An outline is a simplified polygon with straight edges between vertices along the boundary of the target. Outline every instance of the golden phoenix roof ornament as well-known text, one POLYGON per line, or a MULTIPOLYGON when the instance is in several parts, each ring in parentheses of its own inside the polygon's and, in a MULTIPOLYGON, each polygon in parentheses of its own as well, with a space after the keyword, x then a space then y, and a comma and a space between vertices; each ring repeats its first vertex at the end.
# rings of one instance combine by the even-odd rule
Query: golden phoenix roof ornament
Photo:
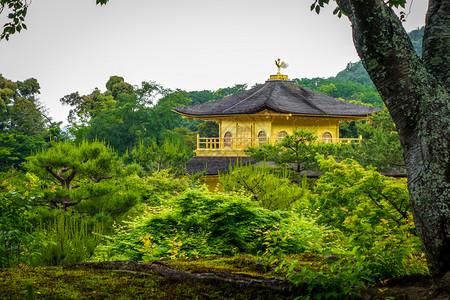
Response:
POLYGON ((284 69, 288 67, 289 65, 283 61, 282 62, 280 58, 279 57, 276 61, 275 59, 275 63, 278 68, 277 73, 278 74, 280 74, 280 68, 284 68, 284 69))
POLYGON ((282 68, 284 69, 288 67, 288 64, 280 59, 281 58, 279 58, 275 60, 275 63, 278 69, 278 71, 276 75, 270 75, 270 79, 269 77, 268 81, 289 81, 289 79, 287 75, 283 75, 280 73, 280 69, 282 68))

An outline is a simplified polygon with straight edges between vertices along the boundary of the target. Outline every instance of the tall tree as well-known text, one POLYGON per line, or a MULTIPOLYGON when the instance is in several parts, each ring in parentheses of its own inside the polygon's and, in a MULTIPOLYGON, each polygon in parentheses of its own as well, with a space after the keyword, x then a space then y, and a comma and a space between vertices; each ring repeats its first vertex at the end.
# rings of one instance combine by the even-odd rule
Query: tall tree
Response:
POLYGON ((40 92, 40 87, 38 81, 33 78, 14 82, 5 78, 0 74, 0 172, 8 170, 10 167, 21 168, 25 158, 37 150, 49 146, 48 141, 62 138, 64 134, 61 130, 60 123, 51 122, 51 119, 45 116, 46 110, 38 100, 37 96, 40 92))
POLYGON ((118 101, 109 109, 104 109, 89 121, 89 129, 85 138, 92 140, 97 138, 105 141, 116 149, 121 154, 134 147, 143 139, 154 139, 160 147, 168 130, 172 130, 177 127, 181 120, 180 116, 171 111, 173 107, 187 104, 191 101, 188 93, 180 90, 173 91, 166 89, 154 82, 143 82, 140 88, 137 87, 132 94, 122 93, 118 93, 117 98, 118 101))
POLYGON ((97 87, 91 94, 82 96, 77 92, 72 93, 61 98, 60 101, 63 105, 68 105, 74 107, 69 112, 68 121, 73 125, 82 124, 86 124, 93 118, 100 114, 104 110, 112 108, 116 102, 112 95, 110 91, 105 93, 101 93, 97 87))
MULTIPOLYGON (((422 61, 418 56, 401 22, 390 6, 404 7, 406 0, 365 0, 336 0, 339 9, 346 14, 352 25, 354 44, 363 64, 380 94, 396 125, 403 148, 408 177, 408 186, 415 224, 423 243, 430 272, 434 278, 440 278, 450 272, 450 99, 450 59, 448 38, 450 34, 449 18, 450 14, 450 0, 430 0, 426 18, 423 46, 422 61)), ((312 7, 318 11, 329 0, 316 0, 312 7)))
POLYGON ((14 82, 5 78, 0 75, 0 133, 5 132, 9 132, 20 133, 28 135, 35 135, 44 130, 47 120, 44 116, 45 110, 36 97, 40 92, 40 86, 37 80, 33 78, 26 79, 24 82, 20 81, 14 82))

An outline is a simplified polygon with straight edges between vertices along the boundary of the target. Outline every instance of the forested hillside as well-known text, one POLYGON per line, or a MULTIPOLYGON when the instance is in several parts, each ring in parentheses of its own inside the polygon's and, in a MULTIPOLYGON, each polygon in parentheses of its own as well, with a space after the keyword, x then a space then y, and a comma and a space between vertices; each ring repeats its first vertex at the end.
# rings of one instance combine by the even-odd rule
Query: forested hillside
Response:
MULTIPOLYGON (((335 77, 331 77, 326 79, 322 78, 315 78, 309 79, 305 78, 299 79, 294 79, 295 82, 305 87, 333 97, 357 101, 375 106, 383 106, 381 99, 367 72, 360 61, 354 63, 350 62, 345 69, 338 73, 335 77)), ((424 33, 424 27, 408 33, 415 50, 420 57, 422 53, 422 40, 424 33)))

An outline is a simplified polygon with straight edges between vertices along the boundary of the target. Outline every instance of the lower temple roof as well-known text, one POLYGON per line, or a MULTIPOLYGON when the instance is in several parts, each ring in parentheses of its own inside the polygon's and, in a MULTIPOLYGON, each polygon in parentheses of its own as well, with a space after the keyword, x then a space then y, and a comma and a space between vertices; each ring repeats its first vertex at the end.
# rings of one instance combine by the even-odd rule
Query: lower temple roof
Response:
POLYGON ((185 164, 187 174, 194 174, 204 172, 206 173, 203 175, 218 175, 219 172, 224 173, 229 171, 229 166, 232 165, 240 164, 244 165, 251 164, 253 161, 246 157, 212 157, 208 156, 204 157, 198 156, 194 157, 185 164))
MULTIPOLYGON (((234 166, 239 163, 240 165, 244 165, 255 164, 253 160, 247 157, 204 157, 198 156, 192 158, 184 165, 187 173, 192 175, 203 172, 205 176, 213 175, 217 175, 220 173, 225 173, 229 172, 230 165, 234 166)), ((402 178, 406 177, 406 173, 404 171, 400 171, 393 169, 388 172, 380 173, 384 176, 402 178)), ((324 174, 319 170, 310 170, 308 171, 304 171, 300 173, 300 176, 306 175, 309 178, 318 178, 324 174)), ((268 166, 272 165, 271 162, 266 162, 268 166)))

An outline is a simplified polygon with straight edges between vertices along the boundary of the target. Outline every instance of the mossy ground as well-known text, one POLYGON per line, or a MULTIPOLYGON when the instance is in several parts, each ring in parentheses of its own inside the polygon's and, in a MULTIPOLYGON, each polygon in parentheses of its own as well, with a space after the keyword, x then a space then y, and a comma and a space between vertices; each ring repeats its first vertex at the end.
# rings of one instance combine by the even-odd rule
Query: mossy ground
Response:
POLYGON ((240 288, 226 284, 217 284, 213 285, 197 283, 168 281, 156 274, 138 274, 103 270, 81 269, 64 269, 60 267, 44 267, 25 270, 6 270, 0 271, 0 299, 28 299, 27 283, 31 282, 33 287, 35 299, 231 299, 288 299, 295 298, 277 292, 260 289, 240 288))
POLYGON ((169 260, 163 261, 166 263, 179 270, 186 272, 221 272, 245 274, 254 276, 271 277, 278 276, 264 262, 253 256, 249 255, 239 255, 232 257, 216 256, 194 260, 185 260, 181 259, 175 260, 169 260))
MULTIPOLYGON (((275 291, 271 289, 243 287, 217 282, 210 284, 188 281, 169 280, 156 273, 152 273, 106 270, 69 265, 62 267, 29 267, 0 270, 0 299, 147 299, 294 299, 301 295, 294 293, 275 291)), ((195 273, 220 272, 266 277, 281 277, 256 257, 249 255, 239 255, 232 257, 226 257, 220 256, 190 260, 183 259, 165 260, 164 263, 170 265, 178 270, 195 273)), ((391 285, 387 281, 361 292, 368 299, 380 299, 392 297, 406 299, 412 295, 419 295, 432 299, 446 299, 440 295, 436 297, 430 296, 432 283, 429 278, 423 275, 417 275, 414 281, 410 276, 405 277, 410 284, 398 283, 400 279, 393 280, 391 285)), ((298 268, 308 265, 316 270, 326 266, 325 259, 312 254, 300 254, 289 258, 300 261, 298 268)), ((447 291, 444 295, 449 295, 447 291)))
MULTIPOLYGON (((42 267, 0 270, 0 299, 27 299, 29 294, 33 294, 36 299, 294 299, 294 296, 271 290, 258 288, 238 287, 222 283, 208 284, 167 280, 156 273, 132 273, 124 271, 99 270, 69 266, 64 267, 42 267), (29 292, 32 283, 33 293, 29 292)), ((172 260, 164 261, 177 269, 189 272, 218 272, 237 273, 257 276, 272 277, 276 275, 256 261, 254 257, 241 256, 237 257, 218 257, 194 260, 172 260)))

